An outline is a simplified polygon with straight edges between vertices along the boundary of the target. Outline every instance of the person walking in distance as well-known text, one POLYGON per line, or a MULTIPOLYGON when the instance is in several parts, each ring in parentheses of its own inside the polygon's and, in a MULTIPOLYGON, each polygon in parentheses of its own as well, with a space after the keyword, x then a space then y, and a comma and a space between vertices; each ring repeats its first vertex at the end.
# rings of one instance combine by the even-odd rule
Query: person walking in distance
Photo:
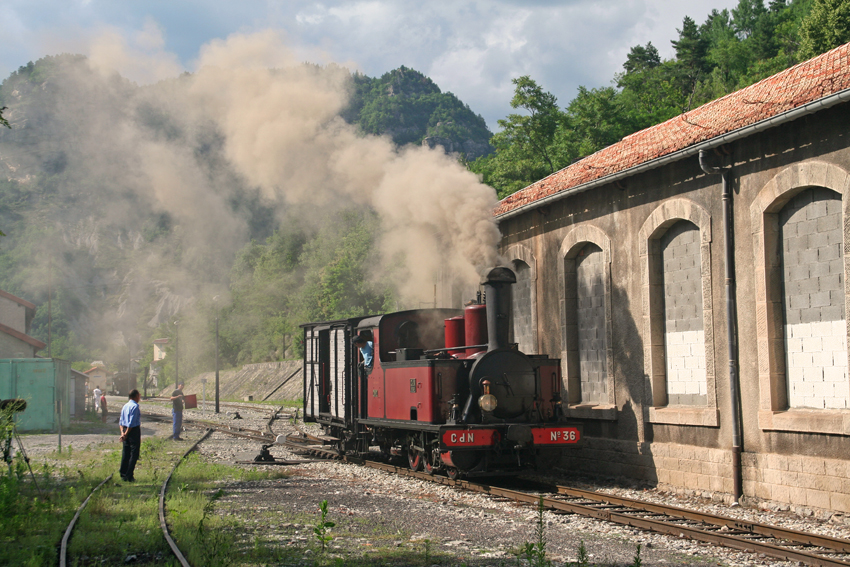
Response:
POLYGON ((177 440, 182 440, 180 433, 182 430, 182 418, 184 395, 182 391, 184 386, 184 383, 179 383, 176 390, 174 390, 170 398, 173 404, 172 412, 173 416, 173 434, 172 439, 177 440))
POLYGON ((104 393, 102 393, 100 397, 100 407, 102 411, 102 422, 106 424, 108 411, 107 408, 107 401, 104 393))
POLYGON ((140 392, 135 388, 129 395, 129 400, 122 408, 119 421, 120 435, 120 440, 123 444, 121 464, 119 472, 122 480, 129 482, 135 482, 134 471, 139 456, 141 441, 139 400, 140 402, 140 392))
POLYGON ((98 384, 93 391, 95 413, 98 413, 100 410, 100 399, 103 392, 100 389, 98 384))

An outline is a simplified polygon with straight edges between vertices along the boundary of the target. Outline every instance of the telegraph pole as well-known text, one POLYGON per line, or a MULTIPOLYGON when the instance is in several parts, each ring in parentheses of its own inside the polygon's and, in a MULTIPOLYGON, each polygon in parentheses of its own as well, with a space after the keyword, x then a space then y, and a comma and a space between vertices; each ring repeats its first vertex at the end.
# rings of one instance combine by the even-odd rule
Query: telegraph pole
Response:
POLYGON ((177 389, 179 385, 179 327, 178 325, 179 321, 175 321, 175 371, 175 389, 177 389))
POLYGON ((215 324, 216 331, 215 346, 215 413, 220 413, 219 400, 219 317, 216 315, 215 324))
MULTIPOLYGON (((52 256, 49 256, 48 275, 48 341, 47 345, 48 351, 48 358, 52 358, 51 346, 52 342, 51 338, 52 316, 52 256)), ((61 451, 61 440, 60 442, 60 453, 61 451)), ((61 432, 60 434, 60 440, 61 438, 61 432)))

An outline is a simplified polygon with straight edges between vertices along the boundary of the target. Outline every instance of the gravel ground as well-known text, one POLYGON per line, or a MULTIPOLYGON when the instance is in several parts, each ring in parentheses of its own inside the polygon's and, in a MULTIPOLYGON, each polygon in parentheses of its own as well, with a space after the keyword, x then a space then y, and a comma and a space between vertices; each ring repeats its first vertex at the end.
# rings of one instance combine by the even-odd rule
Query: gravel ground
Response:
MULTIPOLYGON (((287 467, 288 478, 237 484, 226 487, 226 496, 219 502, 222 513, 236 515, 246 527, 245 540, 257 537, 277 542, 281 549, 303 549, 306 544, 316 542, 312 529, 318 519, 318 504, 328 499, 330 519, 338 523, 332 532, 331 551, 369 555, 371 550, 392 548, 398 564, 421 563, 426 545, 435 562, 481 566, 517 564, 512 551, 524 543, 536 541, 537 512, 533 509, 444 486, 340 462, 318 461, 287 467)), ((560 515, 546 511, 544 518, 548 558, 560 565, 575 560, 580 543, 584 542, 592 565, 632 565, 637 544, 641 545, 642 565, 775 565, 780 566, 797 565, 747 553, 742 553, 681 538, 655 534, 574 515, 560 515)), ((843 516, 800 515, 789 511, 765 510, 740 506, 731 507, 698 497, 684 497, 655 490, 638 490, 590 482, 566 476, 548 476, 547 481, 581 488, 601 490, 621 496, 674 505, 737 518, 850 539, 850 530, 843 516)), ((210 461, 227 462, 252 459, 259 449, 259 443, 215 433, 200 446, 200 453, 210 461)), ((233 410, 223 406, 221 415, 187 409, 183 418, 216 420, 262 431, 274 407, 265 406, 256 411, 243 409, 233 410), (233 420, 233 412, 237 410, 243 419, 233 420)), ((63 435, 63 444, 82 448, 91 443, 116 442, 118 425, 111 424, 117 432, 102 434, 63 435)), ((31 456, 43 455, 56 449, 56 435, 27 435, 24 442, 31 456)), ((143 436, 170 436, 170 424, 143 420, 143 436)), ((143 410, 170 416, 170 405, 156 402, 143 402, 143 410)), ((275 446, 271 452, 278 458, 297 460, 305 457, 275 446)), ((272 425, 276 434, 295 431, 283 418, 272 425)), ((187 428, 184 438, 197 440, 201 431, 187 428)))

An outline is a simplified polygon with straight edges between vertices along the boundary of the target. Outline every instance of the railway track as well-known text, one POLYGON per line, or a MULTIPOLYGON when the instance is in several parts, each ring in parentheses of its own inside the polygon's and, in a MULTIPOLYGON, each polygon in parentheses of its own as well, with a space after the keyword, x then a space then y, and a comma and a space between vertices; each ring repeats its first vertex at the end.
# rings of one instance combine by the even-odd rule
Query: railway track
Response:
POLYGON ((538 484, 535 491, 525 491, 461 480, 420 472, 386 463, 338 455, 338 451, 321 446, 322 438, 303 434, 289 437, 284 445, 292 449, 308 452, 313 456, 343 460, 392 473, 486 494, 498 499, 524 503, 530 506, 542 505, 547 510, 565 514, 576 514, 648 531, 686 538, 742 551, 756 553, 782 560, 795 561, 812 566, 835 567, 850 565, 850 540, 797 531, 771 525, 704 513, 677 507, 657 504, 562 486, 538 484))
POLYGON ((170 548, 182 566, 183 567, 191 567, 191 566, 174 541, 169 532, 165 514, 165 497, 168 485, 174 473, 187 456, 197 449, 197 447, 214 432, 209 428, 206 433, 187 450, 174 466, 162 485, 159 500, 159 513, 160 525, 164 536, 170 548))
POLYGON ((77 521, 92 497, 102 486, 112 479, 113 474, 111 474, 97 485, 80 505, 65 531, 60 546, 59 563, 60 567, 67 567, 67 547, 77 521))
MULTIPOLYGON (((394 473, 486 494, 498 499, 524 503, 531 506, 542 504, 545 509, 559 513, 576 514, 649 531, 686 538, 742 551, 756 553, 782 560, 796 561, 809 565, 829 567, 850 566, 850 540, 791 530, 775 526, 704 513, 677 507, 656 504, 563 486, 537 485, 536 491, 524 491, 414 471, 406 467, 341 454, 337 448, 329 446, 331 438, 311 435, 300 429, 297 434, 288 435, 284 441, 276 444, 319 458, 340 460, 394 473)), ((280 416, 281 408, 272 413, 266 425, 266 432, 203 420, 184 420, 186 426, 208 428, 208 435, 215 431, 264 443, 264 450, 276 442, 271 426, 280 416)), ((241 461, 242 464, 292 464, 305 461, 285 461, 271 457, 269 460, 241 461)), ((165 416, 147 415, 156 419, 171 420, 165 416)))
MULTIPOLYGON (((165 496, 168 485, 174 473, 187 456, 197 449, 197 447, 213 433, 213 429, 208 429, 206 433, 189 448, 175 464, 168 476, 163 483, 160 491, 159 504, 159 518, 164 537, 173 553, 183 567, 191 567, 170 535, 165 517, 165 496)), ((60 544, 59 567, 67 567, 67 550, 70 539, 77 521, 90 500, 101 487, 114 477, 112 473, 95 487, 79 507, 66 529, 60 544)))

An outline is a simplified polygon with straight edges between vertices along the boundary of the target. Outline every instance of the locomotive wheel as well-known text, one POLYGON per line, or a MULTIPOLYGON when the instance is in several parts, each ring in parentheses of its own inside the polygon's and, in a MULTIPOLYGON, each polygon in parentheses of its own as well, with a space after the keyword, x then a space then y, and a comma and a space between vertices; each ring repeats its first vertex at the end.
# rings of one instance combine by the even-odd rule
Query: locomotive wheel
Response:
POLYGON ((429 475, 433 475, 436 469, 431 463, 431 459, 427 458, 428 457, 423 457, 422 462, 423 460, 423 469, 425 473, 429 475))
POLYGON ((408 461, 410 469, 414 471, 418 471, 422 469, 423 455, 419 452, 410 448, 407 453, 408 455, 408 461))
POLYGON ((449 467, 446 469, 446 473, 449 479, 456 480, 460 477, 460 472, 457 468, 453 467, 449 467))

